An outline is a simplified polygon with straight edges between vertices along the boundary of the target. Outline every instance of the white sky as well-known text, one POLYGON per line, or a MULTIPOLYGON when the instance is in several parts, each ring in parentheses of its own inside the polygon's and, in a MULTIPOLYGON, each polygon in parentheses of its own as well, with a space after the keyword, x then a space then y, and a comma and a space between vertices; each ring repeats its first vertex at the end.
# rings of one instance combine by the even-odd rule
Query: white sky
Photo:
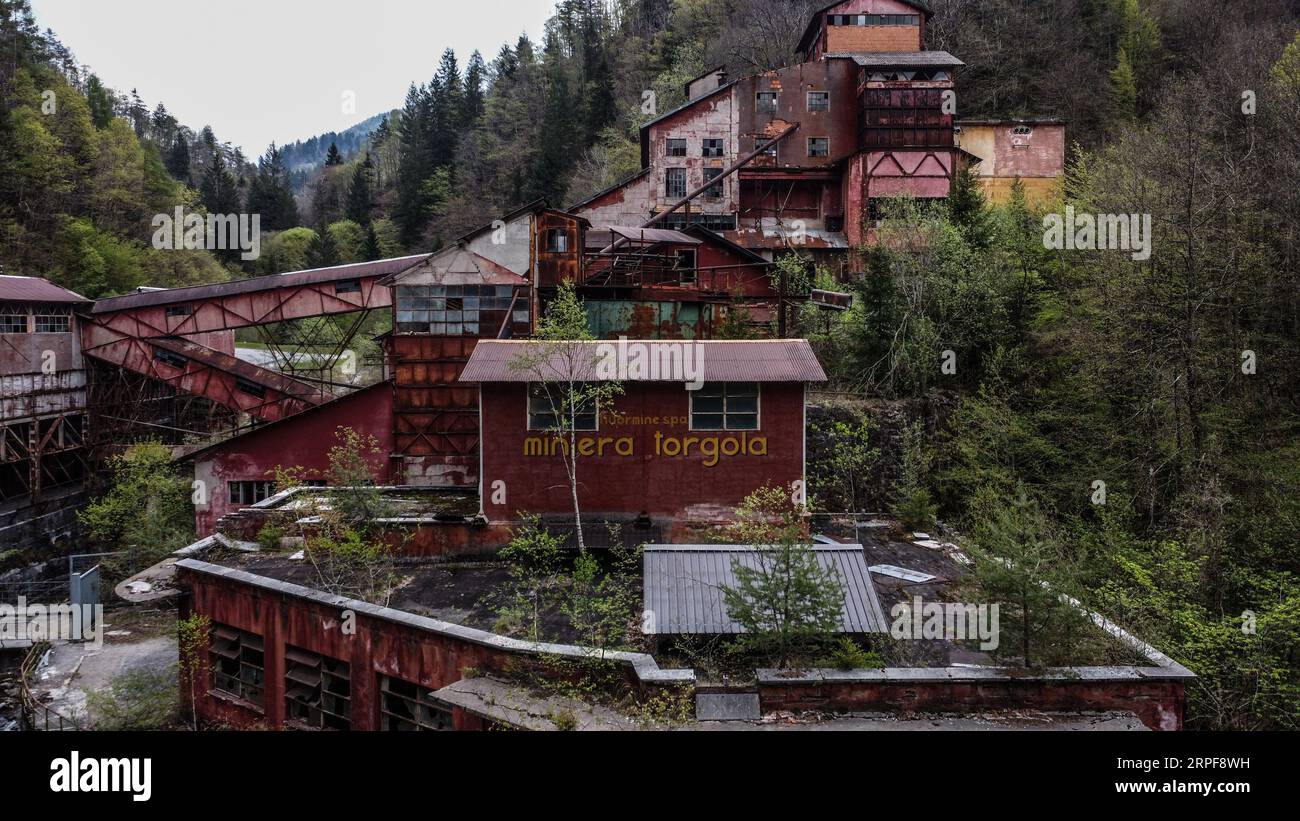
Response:
POLYGON ((30 0, 40 29, 52 28, 61 41, 109 86, 127 94, 134 86, 151 110, 160 101, 184 124, 196 130, 210 124, 219 139, 243 148, 250 160, 261 154, 272 140, 283 144, 324 132, 342 130, 377 113, 400 107, 410 82, 428 82, 445 47, 454 48, 462 71, 474 48, 490 62, 504 43, 513 44, 522 32, 538 42, 555 0, 223 0, 205 5, 176 0, 30 0), (355 93, 355 113, 343 112, 343 92, 355 93))

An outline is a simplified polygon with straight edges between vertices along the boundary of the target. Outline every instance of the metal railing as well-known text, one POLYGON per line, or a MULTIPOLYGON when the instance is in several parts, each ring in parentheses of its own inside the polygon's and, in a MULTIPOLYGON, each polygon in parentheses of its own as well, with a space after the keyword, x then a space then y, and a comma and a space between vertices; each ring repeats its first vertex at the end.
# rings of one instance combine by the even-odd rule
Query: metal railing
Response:
POLYGON ((63 715, 37 699, 30 689, 30 678, 51 647, 48 642, 39 642, 33 644, 20 667, 19 676, 20 729, 31 731, 63 731, 84 729, 79 722, 63 715))

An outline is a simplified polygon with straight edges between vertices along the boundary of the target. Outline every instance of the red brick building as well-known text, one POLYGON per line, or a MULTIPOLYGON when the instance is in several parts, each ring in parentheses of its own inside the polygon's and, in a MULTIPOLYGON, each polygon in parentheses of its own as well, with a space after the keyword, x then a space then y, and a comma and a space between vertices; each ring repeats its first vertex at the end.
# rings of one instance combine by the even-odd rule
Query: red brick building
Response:
POLYGON ((576 436, 578 492, 584 514, 630 514, 679 522, 717 520, 763 484, 795 488, 805 477, 805 391, 808 383, 825 381, 826 376, 805 340, 550 343, 486 340, 479 342, 460 379, 479 384, 482 438, 479 478, 482 509, 489 521, 512 520, 520 512, 563 515, 573 510, 563 452, 569 445, 555 434, 556 423, 543 386, 571 362, 582 380, 601 380, 607 373, 599 363, 624 361, 623 394, 591 414, 578 414, 576 436), (636 369, 635 360, 664 363, 680 356, 681 368, 636 369))

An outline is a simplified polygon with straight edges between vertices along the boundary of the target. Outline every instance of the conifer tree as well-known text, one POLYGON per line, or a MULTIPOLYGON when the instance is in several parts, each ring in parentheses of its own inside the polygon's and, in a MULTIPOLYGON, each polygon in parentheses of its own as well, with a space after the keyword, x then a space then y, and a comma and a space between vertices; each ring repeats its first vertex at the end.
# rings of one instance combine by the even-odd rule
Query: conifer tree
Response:
POLYGON ((322 222, 317 228, 314 236, 307 248, 307 263, 309 269, 330 267, 340 264, 340 258, 336 244, 327 224, 322 222))
POLYGON ((350 182, 345 210, 346 218, 355 222, 360 225, 365 226, 370 224, 373 205, 371 182, 373 166, 369 153, 367 153, 363 162, 357 164, 350 182))
POLYGON ((335 142, 331 142, 325 161, 325 166, 330 167, 341 165, 343 163, 343 159, 339 151, 335 142))

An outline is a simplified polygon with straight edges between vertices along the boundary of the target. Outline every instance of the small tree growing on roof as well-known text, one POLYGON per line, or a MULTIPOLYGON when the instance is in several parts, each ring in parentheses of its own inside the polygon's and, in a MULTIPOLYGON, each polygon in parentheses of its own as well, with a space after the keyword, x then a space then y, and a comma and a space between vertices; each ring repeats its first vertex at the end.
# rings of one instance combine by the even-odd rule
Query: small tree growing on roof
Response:
POLYGON ((583 304, 571 282, 561 285, 554 300, 548 305, 536 335, 536 342, 517 355, 510 363, 510 368, 529 377, 531 395, 545 403, 546 415, 552 421, 542 429, 559 442, 573 507, 577 545, 580 552, 585 552, 579 493, 577 438, 579 419, 586 417, 598 417, 602 407, 623 393, 622 383, 615 381, 596 381, 598 353, 583 304))
POLYGON ((844 596, 838 571, 822 567, 808 542, 801 508, 784 489, 766 486, 749 495, 738 509, 738 519, 728 530, 736 541, 754 546, 758 557, 752 565, 733 559, 732 568, 737 585, 721 587, 729 616, 745 629, 739 644, 764 654, 779 667, 786 667, 797 654, 827 640, 839 630, 844 596))

